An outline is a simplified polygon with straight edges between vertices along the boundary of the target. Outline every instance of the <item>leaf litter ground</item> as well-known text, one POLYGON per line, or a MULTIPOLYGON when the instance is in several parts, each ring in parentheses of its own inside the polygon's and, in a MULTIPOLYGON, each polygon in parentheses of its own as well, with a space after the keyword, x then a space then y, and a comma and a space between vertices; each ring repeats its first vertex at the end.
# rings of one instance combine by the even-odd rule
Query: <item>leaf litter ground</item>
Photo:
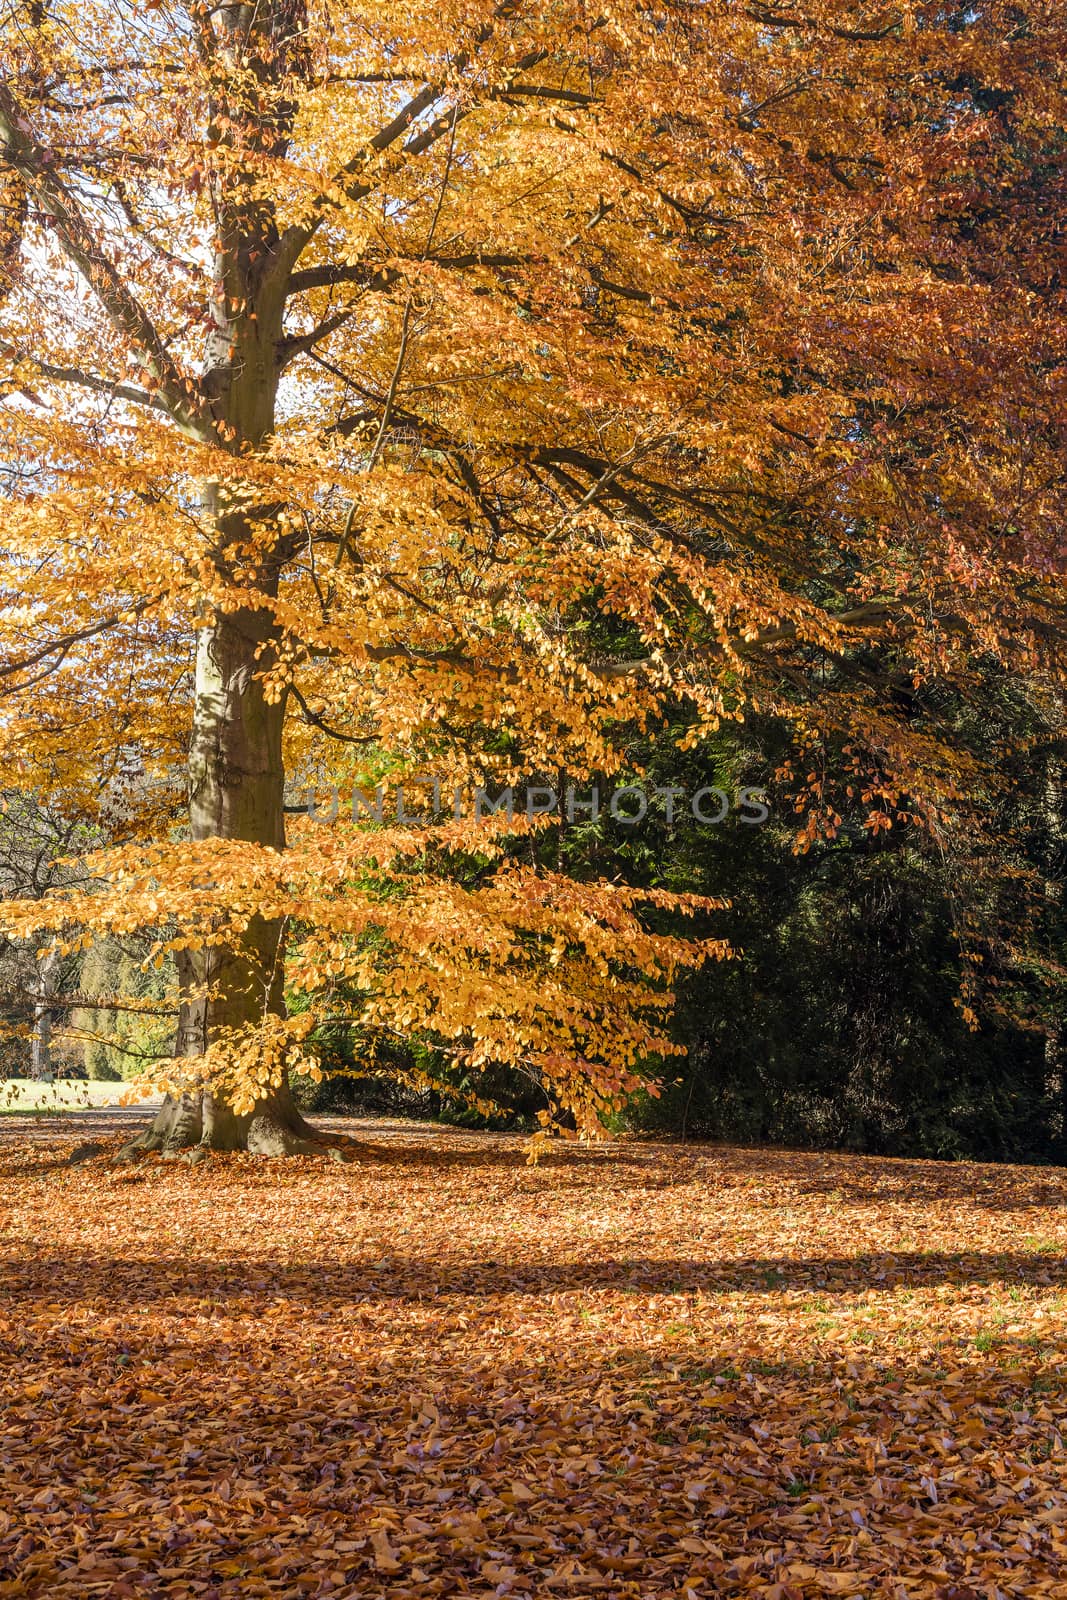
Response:
POLYGON ((1062 1171, 627 1142, 566 1152, 530 1169, 517 1139, 401 1124, 360 1124, 360 1160, 217 1158, 195 1169, 149 1156, 135 1169, 113 1168, 104 1155, 68 1165, 76 1141, 55 1125, 44 1139, 12 1121, 0 1131, 2 1411, 0 1450, 0 1597, 369 1596, 768 1596, 933 1596, 938 1600, 1067 1595, 1067 1489, 1064 1448, 1067 1175, 1062 1171))

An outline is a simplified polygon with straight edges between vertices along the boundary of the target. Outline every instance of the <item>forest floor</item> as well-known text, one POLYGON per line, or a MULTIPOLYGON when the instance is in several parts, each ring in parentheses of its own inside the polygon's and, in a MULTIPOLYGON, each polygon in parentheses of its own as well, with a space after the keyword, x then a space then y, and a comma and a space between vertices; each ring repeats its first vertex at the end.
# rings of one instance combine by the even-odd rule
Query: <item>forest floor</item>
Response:
MULTIPOLYGON (((0 1130, 0 1596, 107 1597, 605 1596, 930 1597, 942 1600, 1067 1595, 1067 1170, 914 1162, 635 1142, 563 1151, 531 1169, 518 1139, 391 1122, 359 1123, 360 1160, 219 1158, 195 1168, 154 1158, 113 1169, 104 1155, 68 1165, 79 1136, 58 1120, 48 1134, 6 1117, 0 1130)), ((116 1149, 129 1128, 100 1124, 116 1149)))

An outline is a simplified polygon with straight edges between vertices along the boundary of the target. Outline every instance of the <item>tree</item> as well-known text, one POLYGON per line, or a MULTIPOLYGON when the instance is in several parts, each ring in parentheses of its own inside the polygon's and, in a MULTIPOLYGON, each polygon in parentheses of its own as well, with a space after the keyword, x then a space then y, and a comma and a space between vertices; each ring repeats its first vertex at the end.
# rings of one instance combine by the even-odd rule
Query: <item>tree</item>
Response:
MULTIPOLYGON (((71 883, 69 859, 88 843, 84 826, 59 812, 36 805, 17 789, 0 796, 0 898, 39 900, 71 883)), ((50 1080, 54 1074, 52 1051, 53 1029, 62 994, 76 978, 78 962, 72 957, 64 958, 51 940, 31 935, 30 939, 0 941, 0 979, 3 1007, 14 1039, 29 1039, 27 1076, 36 1081, 50 1080)), ((20 1056, 27 1053, 20 1044, 20 1056)))
MULTIPOLYGON (((98 889, 9 914, 21 928, 153 929, 178 966, 182 1000, 168 1102, 152 1139, 274 1151, 308 1147, 285 1082, 325 1016, 382 1035, 421 1030, 474 1067, 496 1061, 533 1070, 585 1129, 640 1080, 641 1063, 671 1047, 661 1019, 675 969, 724 948, 647 933, 633 893, 570 880, 508 843, 539 824, 462 817, 434 826, 285 826, 286 773, 399 781, 431 768, 455 786, 617 772, 627 731, 686 707, 685 743, 756 706, 789 719, 801 758, 848 727, 850 772, 876 830, 902 810, 926 823, 957 803, 967 779, 951 745, 925 738, 888 708, 931 674, 965 686, 980 655, 1038 679, 1055 671, 1061 623, 1063 292, 1049 265, 1063 186, 1063 117, 1050 89, 1065 27, 1052 3, 878 6, 646 3, 521 7, 478 0, 382 4, 54 3, 18 8, 3 23, 4 304, 5 680, 14 697, 2 737, 28 788, 48 769, 88 798, 121 747, 159 781, 138 842, 97 861, 98 889), (187 757, 187 837, 159 797, 187 757), (589 607, 612 622, 604 652, 589 607)), ((803 762, 811 839, 836 828, 835 775, 803 762)))
POLYGON ((82 1004, 74 1011, 71 1019, 74 1036, 81 1044, 88 1078, 114 1081, 137 1078, 158 1059, 169 1055, 174 1029, 174 1012, 166 1003, 174 991, 174 973, 146 962, 147 940, 97 942, 82 961, 78 997, 82 1004))

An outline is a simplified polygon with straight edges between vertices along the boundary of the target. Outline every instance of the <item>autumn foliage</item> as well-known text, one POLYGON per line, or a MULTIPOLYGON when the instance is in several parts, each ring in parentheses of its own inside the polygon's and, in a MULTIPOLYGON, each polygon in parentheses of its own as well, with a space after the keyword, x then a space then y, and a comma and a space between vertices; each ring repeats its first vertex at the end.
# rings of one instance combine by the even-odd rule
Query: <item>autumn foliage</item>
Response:
POLYGON ((907 822, 966 833, 973 766, 952 743, 900 714, 900 698, 931 682, 973 697, 981 670, 1011 675, 1054 707, 1063 619, 1063 107, 1055 68, 1067 43, 1059 4, 689 3, 513 6, 474 1, 56 4, 15 7, 0 25, 3 304, 0 325, 3 594, 4 761, 22 786, 93 814, 124 771, 139 775, 115 849, 91 861, 89 887, 6 913, 17 934, 50 928, 63 940, 147 928, 181 986, 175 1053, 158 1078, 186 1100, 160 1138, 272 1149, 305 1147, 284 1087, 286 1068, 315 1070, 314 1029, 330 1018, 364 1041, 425 1034, 444 1059, 520 1067, 589 1132, 672 1047, 662 1018, 677 971, 726 947, 657 933, 631 891, 558 873, 538 830, 448 822, 424 829, 285 821, 296 794, 337 781, 387 784, 432 769, 460 786, 623 772, 632 735, 680 719, 686 744, 753 710, 789 723, 803 841, 834 834, 847 796, 860 796, 870 830, 907 822))
POLYGON ((4 1494, 0 1509, 0 1594, 3 1600, 335 1596, 341 1600, 592 1594, 623 1600, 854 1596, 858 1600, 1055 1600, 1067 1582, 1063 1461, 1065 1181, 1063 1171, 619 1144, 525 1166, 519 1140, 381 1124, 362 1128, 363 1160, 351 1167, 303 1157, 270 1169, 240 1154, 196 1170, 150 1157, 133 1170, 64 1165, 74 1141, 53 1128, 35 1149, 22 1127, 0 1148, 5 1262, 0 1321, 4 1494))

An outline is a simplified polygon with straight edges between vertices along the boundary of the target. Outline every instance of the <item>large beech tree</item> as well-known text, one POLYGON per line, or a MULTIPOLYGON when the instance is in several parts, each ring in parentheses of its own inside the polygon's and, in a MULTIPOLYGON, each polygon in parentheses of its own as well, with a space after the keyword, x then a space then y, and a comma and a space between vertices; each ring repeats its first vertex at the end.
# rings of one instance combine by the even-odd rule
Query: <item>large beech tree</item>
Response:
POLYGON ((586 1127, 637 1083, 642 1062, 669 1047, 662 1020, 675 967, 724 949, 648 933, 636 895, 548 871, 522 818, 394 826, 285 820, 289 778, 388 780, 431 770, 458 784, 619 771, 628 733, 680 715, 692 740, 753 706, 791 719, 808 838, 835 829, 846 785, 865 796, 872 828, 908 817, 948 829, 968 783, 957 753, 900 714, 900 698, 933 679, 966 689, 978 659, 1054 692, 1062 610, 1064 299, 1055 263, 1063 199, 1062 8, 1050 0, 991 3, 564 0, 518 6, 479 0, 58 1, 8 7, 0 24, 2 219, 3 647, 5 779, 90 811, 124 765, 145 777, 124 842, 93 861, 94 891, 7 910, 17 930, 53 928, 61 939, 154 928, 182 983, 176 1052, 158 1076, 171 1092, 147 1143, 284 1151, 310 1147, 286 1087, 324 1017, 375 1036, 417 1031, 470 1062, 524 1066, 586 1127))

